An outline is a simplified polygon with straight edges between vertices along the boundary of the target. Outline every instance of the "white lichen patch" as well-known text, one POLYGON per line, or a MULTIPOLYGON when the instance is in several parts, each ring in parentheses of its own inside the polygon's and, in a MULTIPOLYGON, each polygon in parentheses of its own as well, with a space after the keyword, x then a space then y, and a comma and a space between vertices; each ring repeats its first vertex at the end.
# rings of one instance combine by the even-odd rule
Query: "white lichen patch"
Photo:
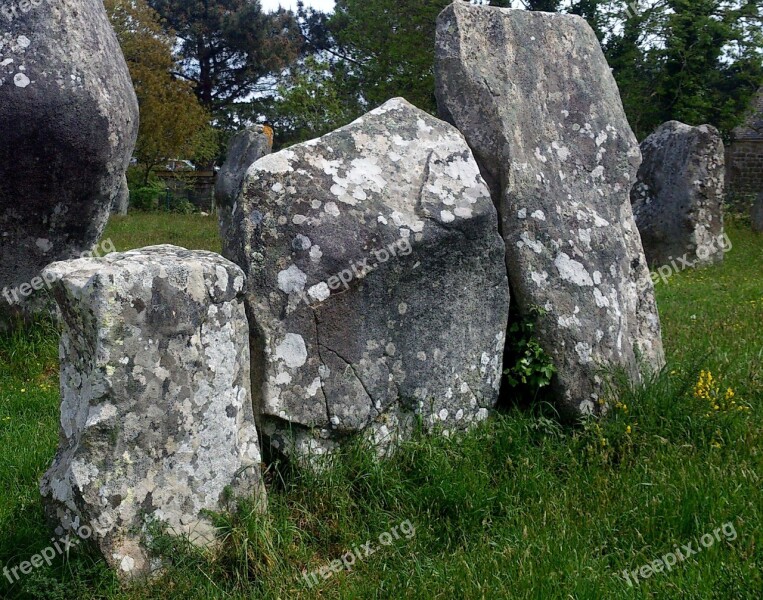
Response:
POLYGON ((279 272, 277 277, 278 283, 278 288, 286 294, 298 293, 304 290, 307 280, 307 275, 295 265, 292 265, 286 269, 279 272))
POLYGON ((304 339, 300 334, 292 333, 287 333, 284 338, 275 350, 275 355, 277 359, 282 361, 290 368, 298 368, 303 366, 307 360, 307 348, 304 339))
POLYGON ((527 245, 534 253, 538 254, 542 254, 544 249, 542 243, 529 237, 528 232, 524 231, 520 235, 521 240, 517 242, 517 245, 520 249, 523 245, 527 245))
POLYGON ((19 72, 14 76, 13 80, 15 86, 21 88, 25 88, 30 85, 31 81, 27 75, 23 72, 19 72))
POLYGON ((255 177, 258 171, 273 174, 282 174, 291 172, 294 170, 291 163, 296 157, 295 153, 289 150, 284 150, 277 153, 267 155, 259 159, 251 166, 247 175, 248 178, 255 177))
POLYGON ((562 251, 556 258, 554 262, 560 277, 564 280, 579 286, 593 286, 594 282, 583 264, 570 258, 571 257, 562 251))
POLYGON ((540 273, 533 271, 531 274, 531 278, 534 283, 539 286, 545 285, 548 281, 548 276, 549 278, 548 272, 544 271, 540 273))
POLYGON ((582 364, 587 364, 593 362, 592 355, 592 348, 590 344, 586 342, 577 342, 575 345, 575 350, 578 355, 580 360, 582 364))
POLYGON ((308 290, 308 295, 314 300, 321 302, 329 298, 331 294, 329 287, 326 282, 322 282, 310 287, 308 290))
POLYGON ((338 206, 335 202, 325 202, 324 209, 325 213, 331 216, 336 217, 340 217, 340 212, 338 206))

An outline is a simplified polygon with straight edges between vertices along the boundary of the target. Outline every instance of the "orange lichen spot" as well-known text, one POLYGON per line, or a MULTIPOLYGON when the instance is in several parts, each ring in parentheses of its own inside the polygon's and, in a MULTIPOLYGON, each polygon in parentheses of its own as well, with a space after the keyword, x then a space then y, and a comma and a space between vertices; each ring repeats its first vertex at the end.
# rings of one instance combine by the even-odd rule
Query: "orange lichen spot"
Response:
POLYGON ((272 148, 272 146, 274 141, 274 131, 273 127, 269 124, 268 125, 267 123, 263 125, 263 134, 267 136, 270 144, 272 148))

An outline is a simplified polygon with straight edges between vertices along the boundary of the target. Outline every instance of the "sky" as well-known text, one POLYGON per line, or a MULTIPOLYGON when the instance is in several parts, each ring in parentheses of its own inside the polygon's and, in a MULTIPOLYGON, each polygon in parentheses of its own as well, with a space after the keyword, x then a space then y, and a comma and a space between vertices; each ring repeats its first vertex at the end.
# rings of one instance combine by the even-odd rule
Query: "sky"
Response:
MULTIPOLYGON (((290 8, 296 11, 297 4, 297 0, 260 0, 263 7, 266 11, 278 9, 279 4, 285 8, 290 8)), ((325 12, 331 11, 335 4, 334 0, 304 0, 305 4, 312 7, 325 12)), ((514 6, 518 6, 517 1, 514 6)))
MULTIPOLYGON (((297 4, 297 0, 261 0, 261 3, 264 10, 268 11, 277 9, 279 5, 285 8, 290 8, 296 11, 297 4)), ((334 5, 334 0, 304 0, 305 5, 318 9, 325 12, 333 9, 334 5)))

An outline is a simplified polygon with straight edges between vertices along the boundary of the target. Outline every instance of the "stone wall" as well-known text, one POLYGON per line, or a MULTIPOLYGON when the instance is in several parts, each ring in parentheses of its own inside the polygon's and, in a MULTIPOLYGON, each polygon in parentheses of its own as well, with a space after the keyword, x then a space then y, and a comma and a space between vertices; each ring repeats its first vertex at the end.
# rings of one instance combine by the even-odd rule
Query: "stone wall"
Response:
POLYGON ((745 194, 752 194, 763 191, 763 139, 758 140, 739 140, 732 143, 726 150, 727 178, 727 190, 732 193, 745 194))
POLYGON ((731 144, 727 147, 726 154, 727 174, 726 172, 727 191, 732 194, 756 194, 763 191, 763 88, 761 88, 751 103, 748 114, 743 123, 733 131, 731 144))
MULTIPOLYGON (((192 204, 200 211, 211 212, 214 208, 214 194, 216 175, 213 171, 192 171, 179 174, 171 171, 159 171, 155 173, 170 191, 169 199, 170 207, 175 205, 180 200, 186 200, 192 204)), ((159 198, 159 208, 166 207, 168 199, 166 194, 162 194, 159 198)))

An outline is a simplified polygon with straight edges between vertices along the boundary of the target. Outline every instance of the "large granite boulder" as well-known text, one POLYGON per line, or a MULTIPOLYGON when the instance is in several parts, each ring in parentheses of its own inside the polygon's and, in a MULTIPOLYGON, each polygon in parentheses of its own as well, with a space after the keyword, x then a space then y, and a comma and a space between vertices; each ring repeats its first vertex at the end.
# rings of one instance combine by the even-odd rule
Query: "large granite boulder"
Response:
POLYGON ((245 277, 239 267, 211 252, 193 252, 172 246, 157 246, 124 253, 115 253, 99 259, 81 259, 51 264, 43 273, 54 282, 54 294, 63 316, 63 333, 60 344, 61 368, 61 428, 58 455, 40 484, 49 518, 67 534, 86 527, 108 563, 126 579, 146 572, 157 564, 142 543, 144 534, 157 524, 176 534, 187 534, 194 543, 207 545, 214 542, 215 530, 203 511, 223 509, 227 489, 266 501, 260 473, 260 452, 252 409, 247 319, 242 298, 245 277))
POLYGON ((757 233, 763 233, 763 193, 759 193, 753 205, 751 215, 751 222, 753 231, 757 233))
POLYGON ((605 404, 606 384, 601 370, 622 369, 637 381, 643 368, 660 369, 664 361, 659 321, 652 285, 628 197, 640 159, 639 147, 625 117, 618 90, 594 33, 581 17, 479 6, 458 2, 443 10, 437 22, 436 90, 440 114, 463 132, 493 193, 500 217, 512 294, 523 314, 535 307, 543 309, 537 325, 538 342, 553 358, 558 372, 553 382, 561 411, 570 416, 593 412, 605 404))
POLYGON ((263 433, 275 449, 289 456, 310 460, 335 448, 343 438, 362 431, 381 452, 393 446, 419 419, 425 429, 442 431, 444 436, 485 418, 497 400, 509 303, 503 244, 498 233, 496 212, 469 148, 458 131, 400 99, 393 99, 351 124, 325 136, 264 157, 251 166, 234 208, 235 236, 224 241, 224 254, 244 268, 248 278, 247 299, 252 335, 255 401, 263 433))
POLYGON ((0 324, 10 311, 23 305, 26 296, 17 292, 20 285, 29 283, 51 261, 69 258, 89 249, 100 237, 135 144, 138 126, 138 106, 127 67, 101 0, 60 0, 46 1, 5 2, 0 8, 0 130, 0 289, 7 289, 14 300, 11 308, 6 300, 0 301, 0 324))
POLYGON ((272 152, 273 140, 273 130, 269 126, 257 125, 239 132, 230 139, 226 160, 218 173, 215 185, 215 202, 218 212, 221 235, 225 240, 232 235, 231 226, 231 215, 238 191, 250 166, 260 158, 272 152))
POLYGON ((723 142, 718 130, 709 125, 693 127, 677 121, 670 121, 663 124, 641 144, 643 161, 638 172, 637 182, 631 192, 633 210, 649 264, 654 269, 682 258, 682 265, 706 266, 723 260, 724 253, 723 200, 725 163, 723 142))

